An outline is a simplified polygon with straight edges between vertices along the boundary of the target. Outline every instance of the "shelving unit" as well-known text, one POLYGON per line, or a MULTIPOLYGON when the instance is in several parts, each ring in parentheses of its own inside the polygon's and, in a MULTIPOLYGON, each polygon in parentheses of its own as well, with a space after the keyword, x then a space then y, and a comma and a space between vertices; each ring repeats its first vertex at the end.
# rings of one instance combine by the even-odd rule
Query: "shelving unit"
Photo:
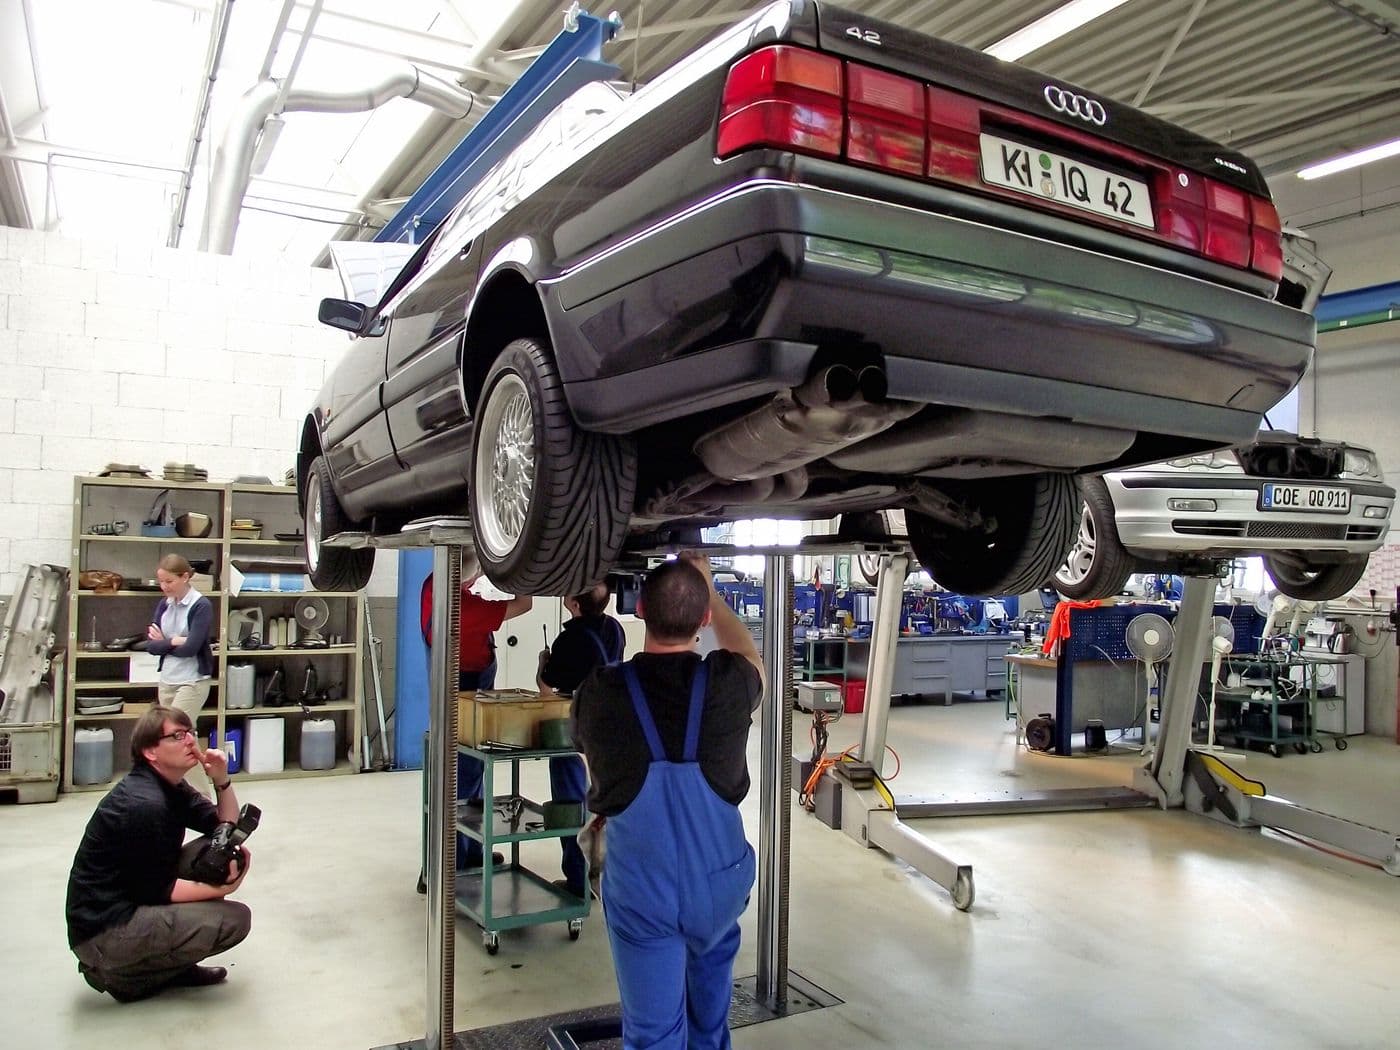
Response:
POLYGON ((361 765, 359 729, 364 605, 358 592, 288 591, 231 591, 230 564, 235 560, 272 556, 300 557, 300 540, 269 538, 270 532, 287 536, 300 530, 294 489, 272 485, 168 482, 158 479, 75 477, 67 649, 71 656, 64 697, 64 790, 105 790, 110 784, 74 785, 72 777, 75 730, 108 727, 114 731, 114 782, 127 769, 131 726, 156 696, 155 674, 130 680, 131 652, 85 651, 83 643, 143 634, 161 594, 159 590, 129 587, 107 595, 77 588, 80 571, 107 568, 130 580, 153 579, 159 558, 177 552, 192 561, 209 559, 215 587, 195 587, 215 604, 214 675, 209 699, 196 724, 202 736, 225 740, 230 730, 243 730, 248 716, 277 715, 287 720, 282 772, 238 773, 241 780, 330 775, 357 771, 361 765), (274 617, 293 618, 297 600, 306 597, 325 598, 331 617, 321 634, 342 639, 341 643, 319 648, 230 649, 222 646, 233 610, 261 608, 265 625, 274 617), (318 689, 339 686, 338 699, 309 706, 308 714, 297 704, 231 709, 226 706, 229 665, 244 662, 254 664, 261 689, 278 663, 282 665, 286 696, 299 698, 308 665, 316 669, 318 689), (169 490, 172 507, 206 514, 214 524, 206 538, 134 536, 161 490, 169 490), (301 721, 307 717, 335 720, 337 766, 326 770, 302 770, 298 766, 301 721), (109 693, 124 698, 125 710, 112 714, 78 714, 77 697, 109 693), (263 535, 255 540, 234 535, 231 523, 239 517, 263 521, 263 535), (93 535, 90 528, 115 519, 128 522, 128 533, 118 536, 93 535))

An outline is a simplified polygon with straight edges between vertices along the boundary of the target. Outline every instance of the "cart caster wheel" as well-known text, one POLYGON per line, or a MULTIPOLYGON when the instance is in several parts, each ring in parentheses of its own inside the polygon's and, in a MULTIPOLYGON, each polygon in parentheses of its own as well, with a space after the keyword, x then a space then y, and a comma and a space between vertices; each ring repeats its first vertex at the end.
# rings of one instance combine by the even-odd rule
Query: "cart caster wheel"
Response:
POLYGON ((1270 744, 1268 747, 1268 752, 1272 757, 1279 758, 1282 756, 1282 750, 1277 744, 1270 744))
POLYGON ((1305 754, 1308 749, 1308 745, 1303 742, 1298 742, 1293 745, 1298 754, 1305 754))
POLYGON ((499 938, 497 934, 493 932, 485 931, 482 936, 483 945, 488 954, 493 956, 497 954, 499 950, 499 938))
POLYGON ((1310 751, 1315 754, 1323 752, 1323 747, 1321 743, 1317 741, 1312 741, 1309 746, 1310 751))
POLYGON ((951 894, 954 905, 958 910, 968 911, 974 902, 975 896, 975 890, 972 873, 969 869, 958 873, 951 894))
POLYGON ((1349 745, 1347 739, 1339 737, 1335 741, 1335 746, 1338 751, 1343 751, 1347 749, 1349 745))
POLYGON ((568 936, 571 941, 577 941, 580 935, 582 926, 582 920, 576 919, 568 921, 568 936))

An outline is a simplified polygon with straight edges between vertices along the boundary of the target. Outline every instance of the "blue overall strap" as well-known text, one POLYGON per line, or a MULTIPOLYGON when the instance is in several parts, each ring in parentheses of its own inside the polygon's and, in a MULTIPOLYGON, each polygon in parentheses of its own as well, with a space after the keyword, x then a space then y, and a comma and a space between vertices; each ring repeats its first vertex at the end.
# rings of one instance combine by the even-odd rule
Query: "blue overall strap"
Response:
POLYGON ((696 763, 701 722, 708 681, 708 664, 702 659, 691 682, 685 742, 682 761, 688 763, 696 763))
POLYGON ((652 717, 644 694, 642 690, 633 665, 629 662, 621 665, 624 681, 627 687, 634 709, 647 741, 654 762, 662 762, 667 759, 654 721, 652 717))
POLYGON ((625 637, 622 633, 621 627, 617 624, 617 630, 620 637, 615 638, 616 645, 610 649, 603 640, 601 634, 589 627, 582 628, 592 640, 604 664, 609 666, 621 662, 625 643, 625 637))

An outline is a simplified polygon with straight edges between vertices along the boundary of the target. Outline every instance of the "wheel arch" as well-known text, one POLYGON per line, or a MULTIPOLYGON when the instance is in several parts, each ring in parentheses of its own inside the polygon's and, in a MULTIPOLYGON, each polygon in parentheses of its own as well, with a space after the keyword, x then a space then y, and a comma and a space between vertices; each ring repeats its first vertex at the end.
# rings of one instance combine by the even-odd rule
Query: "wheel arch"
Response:
POLYGON ((322 453, 322 445, 319 428, 313 415, 308 414, 303 422, 296 460, 296 481, 297 507, 299 516, 305 516, 305 497, 306 481, 311 465, 322 453))
POLYGON ((479 400, 487 373, 505 346, 517 338, 528 336, 550 345, 548 322, 533 279, 523 271, 512 266, 503 266, 490 275, 476 295, 458 352, 458 363, 464 404, 472 415, 479 400))

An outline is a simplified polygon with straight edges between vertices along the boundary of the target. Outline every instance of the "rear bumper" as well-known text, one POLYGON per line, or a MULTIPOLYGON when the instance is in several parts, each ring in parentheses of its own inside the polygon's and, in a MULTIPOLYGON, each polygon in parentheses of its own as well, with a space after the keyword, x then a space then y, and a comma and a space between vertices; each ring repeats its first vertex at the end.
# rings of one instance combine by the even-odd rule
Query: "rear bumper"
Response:
POLYGON ((1116 527, 1123 546, 1137 555, 1164 550, 1229 556, 1276 551, 1305 551, 1336 555, 1369 554, 1381 546, 1388 531, 1396 490, 1386 485, 1348 482, 1324 482, 1351 489, 1351 508, 1348 514, 1260 510, 1261 489, 1268 479, 1238 476, 1192 478, 1186 475, 1131 472, 1103 477, 1114 505, 1116 527), (1212 500, 1214 510, 1184 512, 1171 509, 1168 502, 1175 499, 1212 500), (1366 517, 1368 507, 1374 514, 1384 510, 1384 517, 1366 517))
POLYGON ((884 359, 891 398, 1072 421, 1187 438, 1201 447, 1240 443, 1254 436, 1260 415, 1295 385, 1310 361, 1314 336, 1312 317, 1257 295, 1172 271, 981 222, 810 186, 757 179, 710 199, 543 283, 545 303, 571 404, 582 425, 616 433, 691 414, 684 376, 732 374, 730 381, 708 384, 706 405, 741 400, 788 385, 820 348, 871 348, 884 359), (774 342, 787 346, 779 376, 754 355, 770 354, 774 342))

